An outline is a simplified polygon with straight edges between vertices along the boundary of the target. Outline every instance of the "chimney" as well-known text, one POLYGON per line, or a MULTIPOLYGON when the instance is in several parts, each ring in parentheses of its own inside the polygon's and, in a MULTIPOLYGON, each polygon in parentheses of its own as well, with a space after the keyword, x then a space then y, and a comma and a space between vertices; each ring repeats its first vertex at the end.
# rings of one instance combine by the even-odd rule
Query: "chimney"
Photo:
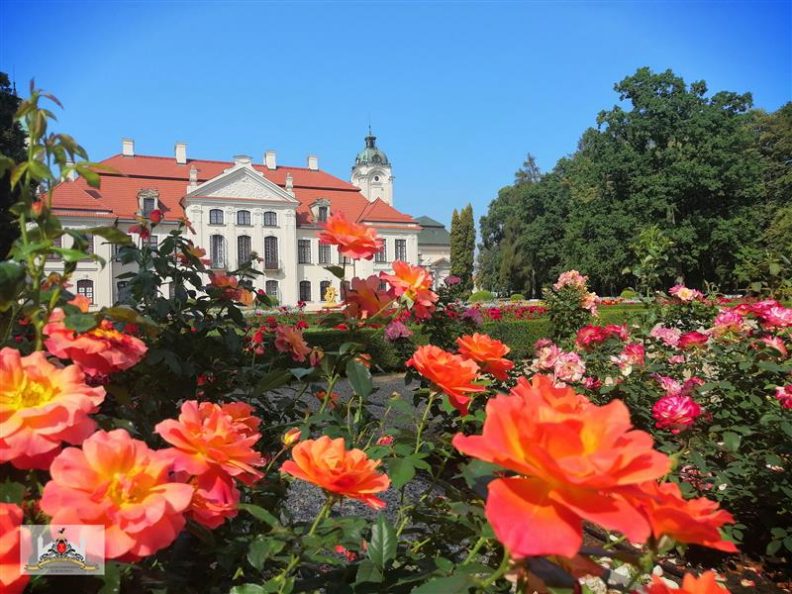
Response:
POLYGON ((265 159, 264 159, 266 167, 271 170, 276 170, 276 152, 272 150, 268 150, 265 154, 265 159))
POLYGON ((240 165, 247 166, 251 165, 252 161, 251 157, 247 155, 236 155, 233 157, 234 161, 234 165, 240 165))
POLYGON ((192 189, 197 187, 198 183, 198 169, 191 165, 189 172, 189 180, 188 191, 192 189))
MULTIPOLYGON (((69 181, 73 181, 77 180, 78 176, 78 174, 76 170, 73 169, 67 173, 67 180, 69 181)), ((70 167, 74 167, 74 162, 68 160, 65 164, 67 168, 70 167)))
POLYGON ((186 164, 187 162, 186 143, 180 142, 175 143, 175 156, 177 164, 186 164))
POLYGON ((134 140, 129 138, 122 138, 122 155, 125 156, 134 157, 134 140))
POLYGON ((291 194, 293 194, 293 178, 292 176, 289 172, 286 177, 285 186, 286 191, 291 194))
POLYGON ((313 170, 319 170, 318 157, 314 155, 309 155, 307 158, 307 163, 308 169, 313 170))

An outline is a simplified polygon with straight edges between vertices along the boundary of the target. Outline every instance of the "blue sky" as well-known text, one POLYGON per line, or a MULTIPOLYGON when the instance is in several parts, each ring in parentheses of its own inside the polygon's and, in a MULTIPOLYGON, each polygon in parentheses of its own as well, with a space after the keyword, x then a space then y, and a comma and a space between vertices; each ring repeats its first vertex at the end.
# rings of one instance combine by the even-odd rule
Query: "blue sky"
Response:
POLYGON ((212 3, 208 2, 1 2, 0 7, 0 69, 13 74, 21 91, 31 77, 65 103, 58 128, 74 135, 97 161, 120 151, 121 137, 132 136, 140 154, 172 155, 174 141, 186 140, 190 157, 229 159, 235 154, 248 154, 260 161, 266 148, 277 150, 279 163, 304 166, 307 153, 318 154, 321 167, 345 179, 371 119, 378 142, 394 163, 396 207, 415 215, 427 214, 447 223, 453 210, 471 201, 477 219, 501 187, 508 184, 529 150, 544 170, 552 168, 557 159, 572 152, 583 129, 594 124, 596 113, 618 101, 612 85, 644 65, 660 71, 670 67, 688 81, 704 79, 712 90, 752 91, 756 105, 772 111, 792 98, 792 3, 788 2, 379 2, 212 3), (31 37, 30 15, 37 19, 31 37))

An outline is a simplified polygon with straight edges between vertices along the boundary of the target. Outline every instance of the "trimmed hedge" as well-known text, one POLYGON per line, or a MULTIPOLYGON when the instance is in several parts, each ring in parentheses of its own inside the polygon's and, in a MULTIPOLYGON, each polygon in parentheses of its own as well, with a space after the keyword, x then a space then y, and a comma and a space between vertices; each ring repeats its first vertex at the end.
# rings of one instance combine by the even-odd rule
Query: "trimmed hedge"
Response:
MULTIPOLYGON (((305 336, 309 346, 319 346, 328 351, 337 350, 343 342, 360 342, 365 346, 365 350, 370 354, 375 365, 385 371, 403 371, 405 357, 401 356, 394 345, 384 340, 382 333, 372 330, 363 330, 353 337, 346 331, 331 329, 309 328, 305 336)), ((511 348, 510 358, 517 361, 533 357, 533 345, 539 339, 550 335, 550 323, 547 317, 527 320, 489 320, 484 322, 480 331, 507 344, 511 348)), ((645 308, 641 305, 622 305, 601 308, 599 317, 594 323, 601 325, 628 323, 630 319, 645 308)), ((421 331, 420 325, 412 328, 415 334, 414 339, 417 344, 424 344, 428 341, 421 331)))
POLYGON ((485 290, 481 290, 473 293, 471 295, 468 299, 469 304, 470 303, 485 302, 492 301, 494 298, 493 294, 489 291, 485 290))

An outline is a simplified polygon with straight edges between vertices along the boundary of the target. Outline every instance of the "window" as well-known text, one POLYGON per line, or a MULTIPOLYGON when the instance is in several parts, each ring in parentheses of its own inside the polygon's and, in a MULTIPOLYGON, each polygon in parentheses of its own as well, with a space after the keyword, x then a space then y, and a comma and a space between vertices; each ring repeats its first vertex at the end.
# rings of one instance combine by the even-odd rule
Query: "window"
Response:
POLYGON ((148 198, 143 198, 143 202, 142 207, 144 217, 148 217, 152 211, 156 209, 156 202, 157 202, 156 198, 150 197, 146 197, 148 198))
POLYGON ((226 264, 225 243, 223 236, 219 235, 211 235, 211 245, 210 252, 211 264, 213 268, 225 268, 226 264))
POLYGON ((326 294, 328 289, 331 285, 330 281, 325 280, 320 282, 320 300, 326 300, 326 294))
POLYGON ((306 264, 311 263, 311 244, 310 240, 306 239, 299 239, 298 242, 298 264, 306 264))
POLYGON ((95 250, 94 243, 94 236, 92 235, 88 235, 86 236, 87 240, 87 244, 86 251, 89 254, 94 254, 94 248, 95 250))
POLYGON ((326 206, 319 206, 318 211, 318 221, 321 222, 326 222, 328 218, 328 207, 326 206))
POLYGON ((268 270, 276 270, 279 268, 278 261, 279 263, 278 252, 278 239, 273 236, 267 236, 264 240, 264 268, 268 270))
POLYGON ((251 215, 250 211, 244 210, 238 210, 237 213, 237 225, 244 226, 251 226, 251 215))
POLYGON ((407 261, 406 239, 395 239, 395 260, 407 261))
POLYGON ((243 235, 237 238, 238 264, 239 267, 251 261, 251 237, 243 235))
POLYGON ((328 244, 321 244, 320 242, 319 247, 318 260, 320 264, 331 264, 331 246, 328 244))
POLYGON ((375 182, 379 182, 380 179, 379 176, 374 176, 374 180, 375 182))
POLYGON ((305 302, 311 302, 311 285, 310 281, 301 281, 299 284, 299 300, 305 302))
MULTIPOLYGON (((61 260, 61 255, 55 252, 47 254, 47 260, 61 260)), ((62 236, 58 236, 57 238, 53 239, 53 247, 62 248, 62 236)))
POLYGON ((350 281, 346 280, 342 280, 340 286, 340 296, 342 301, 346 300, 349 291, 351 287, 350 281))
POLYGON ((265 284, 265 291, 268 296, 275 299, 278 299, 278 281, 272 280, 267 280, 265 284))
POLYGON ((79 280, 76 285, 77 289, 77 294, 83 296, 89 300, 92 305, 94 302, 94 286, 93 281, 89 280, 79 280))
POLYGON ((130 296, 131 292, 128 281, 117 281, 117 301, 124 302, 128 300, 130 296))
POLYGON ((211 209, 209 214, 210 221, 209 219, 210 224, 223 224, 224 220, 223 211, 219 209, 211 209))
POLYGON ((375 255, 375 263, 383 263, 387 262, 387 251, 386 246, 387 242, 384 238, 383 241, 382 247, 375 255))
POLYGON ((264 213, 263 218, 263 225, 269 227, 273 227, 277 226, 277 213, 270 211, 264 213))

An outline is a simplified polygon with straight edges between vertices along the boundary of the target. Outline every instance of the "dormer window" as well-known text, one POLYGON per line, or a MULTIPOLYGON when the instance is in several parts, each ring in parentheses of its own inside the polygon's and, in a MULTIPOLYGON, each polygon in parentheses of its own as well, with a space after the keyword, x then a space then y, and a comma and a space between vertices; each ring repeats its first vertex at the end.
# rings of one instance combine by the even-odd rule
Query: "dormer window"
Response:
POLYGON ((157 189, 145 189, 138 192, 138 211, 145 217, 149 217, 151 212, 159 208, 159 195, 157 189))
POLYGON ((319 206, 318 209, 318 217, 317 217, 319 222, 326 222, 328 218, 328 214, 329 208, 326 206, 319 206))
POLYGON ((320 198, 310 205, 311 212, 314 222, 319 223, 323 223, 327 221, 330 215, 330 201, 325 198, 320 198))

